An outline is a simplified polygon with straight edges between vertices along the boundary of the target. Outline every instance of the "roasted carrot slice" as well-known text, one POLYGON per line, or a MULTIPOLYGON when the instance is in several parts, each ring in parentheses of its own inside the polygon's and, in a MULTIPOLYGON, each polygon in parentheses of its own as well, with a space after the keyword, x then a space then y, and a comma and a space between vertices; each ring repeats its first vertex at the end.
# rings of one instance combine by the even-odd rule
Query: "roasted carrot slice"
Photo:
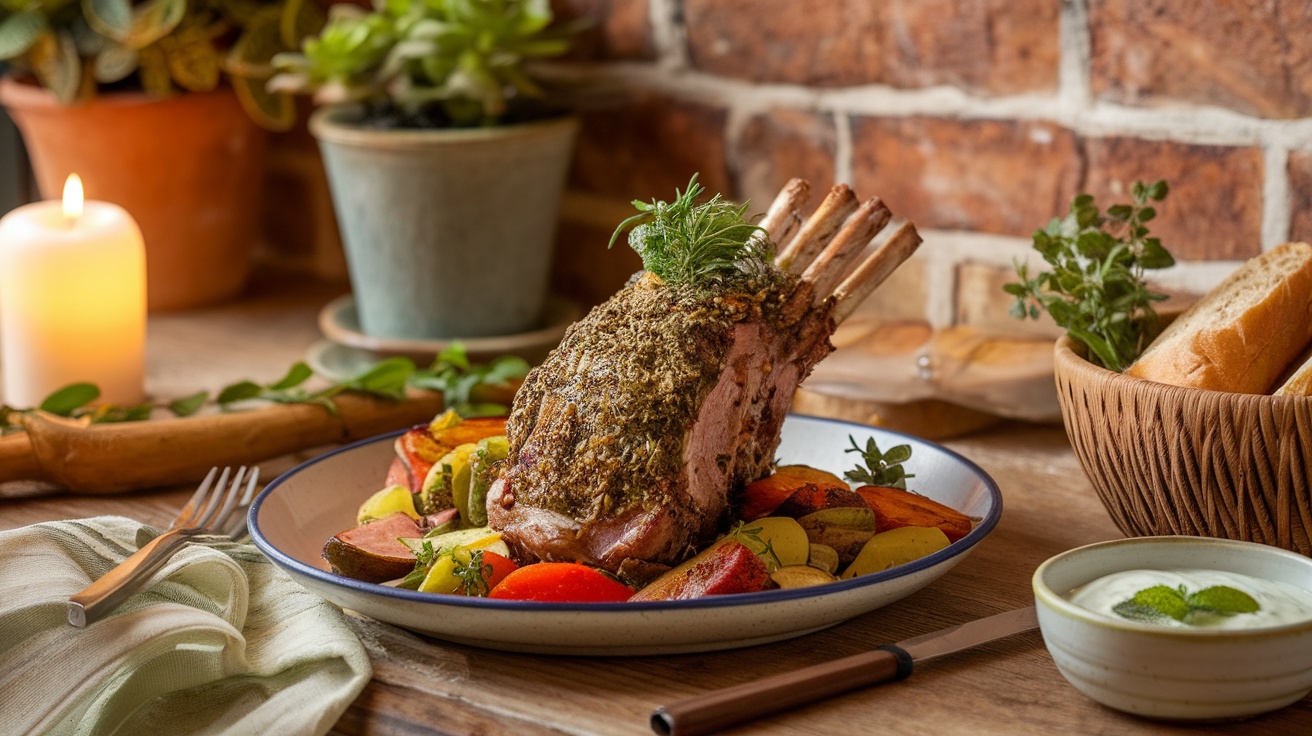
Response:
POLYGON ((953 542, 969 534, 973 526, 970 518, 951 508, 926 497, 893 487, 863 486, 856 490, 875 511, 879 533, 890 529, 910 526, 923 527, 937 527, 953 542))
POLYGON ((598 570, 578 563, 567 563, 544 562, 521 567, 511 572, 492 589, 488 597, 493 599, 522 600, 545 602, 610 602, 627 600, 633 593, 632 589, 598 570))

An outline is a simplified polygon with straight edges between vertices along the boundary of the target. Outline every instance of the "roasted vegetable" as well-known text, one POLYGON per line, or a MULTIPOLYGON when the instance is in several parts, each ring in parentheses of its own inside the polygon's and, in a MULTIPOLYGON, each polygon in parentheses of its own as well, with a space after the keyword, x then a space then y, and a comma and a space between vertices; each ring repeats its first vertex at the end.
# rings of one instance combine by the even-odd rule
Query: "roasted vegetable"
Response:
POLYGON ((881 571, 919 559, 947 547, 951 543, 942 531, 935 527, 901 527, 874 535, 861 550, 855 559, 844 571, 841 577, 845 579, 881 571))
POLYGON ((850 563, 870 538, 874 535, 876 529, 874 512, 868 507, 837 507, 818 511, 799 518, 798 522, 806 532, 811 543, 820 544, 833 548, 836 552, 841 563, 850 563))
POLYGON ((460 550, 466 554, 478 550, 490 551, 508 557, 509 550, 497 532, 485 527, 480 528, 464 529, 438 534, 431 534, 421 539, 407 539, 403 542, 413 554, 412 566, 400 583, 400 587, 415 590, 424 590, 423 586, 427 583, 430 592, 448 592, 443 570, 432 571, 440 565, 446 567, 445 573, 453 573, 454 565, 443 561, 460 550))
POLYGON ((375 493, 361 505, 357 512, 356 524, 365 524, 371 521, 389 516, 395 513, 402 513, 418 521, 420 517, 415 508, 413 498, 408 488, 400 485, 391 485, 375 493))
POLYGON ((772 475, 749 484, 744 489, 740 503, 739 518, 746 520, 751 520, 769 515, 792 494, 807 483, 823 488, 835 488, 848 489, 849 485, 836 475, 804 465, 778 466, 772 475))
POLYGON ((436 559, 418 587, 418 591, 484 597, 502 580, 517 568, 516 564, 507 557, 486 549, 471 549, 464 547, 456 547, 449 550, 436 559))
POLYGON ((415 555, 410 548, 398 540, 402 538, 418 539, 423 534, 416 521, 406 514, 398 512, 379 520, 343 531, 329 540, 323 547, 322 554, 337 574, 368 582, 381 582, 400 578, 412 570, 415 564, 415 555))
POLYGON ((463 508, 467 498, 469 483, 469 457, 478 447, 473 443, 465 443, 452 449, 432 466, 424 480, 418 499, 418 505, 421 509, 428 510, 452 507, 462 510, 461 515, 465 519, 463 508))
POLYGON ((813 543, 809 544, 809 556, 807 564, 831 575, 837 572, 840 562, 837 551, 827 545, 813 543))
POLYGON ((951 542, 968 535, 973 526, 969 517, 949 507, 923 496, 896 488, 876 486, 863 486, 855 490, 874 508, 878 519, 880 531, 906 526, 939 527, 951 542))
POLYGON ((728 535, 717 543, 723 543, 731 539, 745 545, 760 557, 771 571, 783 566, 805 565, 809 556, 810 543, 805 530, 795 520, 785 517, 766 517, 736 525, 728 535))
POLYGON ((679 566, 632 596, 631 601, 682 600, 714 595, 757 592, 775 587, 775 583, 771 580, 769 567, 754 551, 745 545, 732 539, 716 544, 693 559, 692 564, 679 566))
POLYGON ((807 483, 795 491, 772 512, 771 516, 782 516, 799 519, 812 513, 828 509, 845 508, 870 509, 869 504, 858 494, 845 486, 841 487, 822 487, 812 483, 807 483))
POLYGON ((632 589, 607 574, 590 567, 576 563, 543 562, 515 569, 490 591, 489 598, 512 600, 527 600, 545 602, 617 602, 627 600, 633 593, 632 589))
POLYGON ((793 565, 779 568, 771 574, 771 578, 779 587, 784 589, 814 586, 836 581, 836 577, 829 573, 808 565, 793 565))
POLYGON ((466 523, 472 526, 482 526, 487 524, 487 512, 486 505, 487 493, 493 480, 493 469, 495 464, 505 459, 508 452, 508 442, 505 435, 481 439, 476 450, 469 456, 469 488, 464 494, 466 500, 463 506, 458 506, 466 523))

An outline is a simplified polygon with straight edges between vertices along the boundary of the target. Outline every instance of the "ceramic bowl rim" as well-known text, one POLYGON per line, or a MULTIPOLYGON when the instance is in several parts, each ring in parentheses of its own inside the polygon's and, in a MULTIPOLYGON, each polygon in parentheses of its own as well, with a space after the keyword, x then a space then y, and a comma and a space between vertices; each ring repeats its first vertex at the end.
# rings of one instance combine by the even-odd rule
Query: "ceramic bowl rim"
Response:
POLYGON ((1099 555, 1108 550, 1127 546, 1172 544, 1205 547, 1226 547, 1248 555, 1263 555, 1286 558, 1312 569, 1312 560, 1297 553, 1268 545, 1252 542, 1217 538, 1179 535, 1160 535, 1109 540, 1076 547, 1053 556, 1041 563, 1032 576, 1032 586, 1036 605, 1084 624, 1121 632, 1156 636, 1164 639, 1185 641, 1194 640, 1218 641, 1232 639, 1253 639, 1312 630, 1312 617, 1286 624, 1247 629, 1201 629, 1168 627, 1142 622, 1116 620, 1074 604, 1052 589, 1044 578, 1053 567, 1078 555, 1099 555))
POLYGON ((937 443, 893 430, 877 428, 837 419, 790 413, 789 417, 863 427, 932 446, 962 465, 980 480, 990 504, 987 514, 968 534, 945 548, 919 559, 888 570, 816 586, 671 601, 588 603, 556 603, 447 596, 389 587, 352 579, 308 565, 282 551, 263 534, 258 517, 264 502, 284 483, 297 473, 311 466, 362 446, 394 438, 405 432, 408 428, 374 436, 345 445, 301 463, 278 476, 258 494, 248 510, 248 528, 253 542, 264 554, 279 566, 320 583, 347 589, 354 592, 382 596, 409 603, 435 603, 478 610, 524 610, 566 612, 626 611, 633 612, 673 609, 717 608, 776 603, 811 597, 843 594, 878 583, 922 572, 965 554, 992 532, 1000 520, 1004 500, 995 480, 975 463, 956 452, 937 443))

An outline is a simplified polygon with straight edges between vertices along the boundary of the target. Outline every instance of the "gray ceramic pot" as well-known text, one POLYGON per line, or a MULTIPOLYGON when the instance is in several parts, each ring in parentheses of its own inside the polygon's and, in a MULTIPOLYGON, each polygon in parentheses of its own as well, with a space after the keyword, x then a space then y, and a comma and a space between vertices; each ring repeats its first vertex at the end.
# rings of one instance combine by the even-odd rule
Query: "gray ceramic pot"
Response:
POLYGON ((510 335, 540 327, 560 198, 578 125, 575 118, 489 128, 449 130, 370 130, 353 125, 357 112, 344 106, 318 110, 309 121, 324 157, 362 331, 374 337, 419 339, 510 335))

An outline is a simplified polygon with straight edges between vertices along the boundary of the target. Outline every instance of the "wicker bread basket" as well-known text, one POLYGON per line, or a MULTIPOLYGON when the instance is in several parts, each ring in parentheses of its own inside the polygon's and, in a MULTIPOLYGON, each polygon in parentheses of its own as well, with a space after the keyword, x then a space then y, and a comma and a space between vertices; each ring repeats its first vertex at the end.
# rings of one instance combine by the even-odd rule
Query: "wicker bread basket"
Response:
POLYGON ((1054 360, 1058 396, 1067 433, 1080 463, 1116 525, 1127 535, 1198 535, 1267 543, 1312 557, 1312 397, 1279 397, 1230 393, 1178 387, 1126 376, 1095 366, 1084 358, 1084 347, 1063 336, 1056 344, 1054 360))

